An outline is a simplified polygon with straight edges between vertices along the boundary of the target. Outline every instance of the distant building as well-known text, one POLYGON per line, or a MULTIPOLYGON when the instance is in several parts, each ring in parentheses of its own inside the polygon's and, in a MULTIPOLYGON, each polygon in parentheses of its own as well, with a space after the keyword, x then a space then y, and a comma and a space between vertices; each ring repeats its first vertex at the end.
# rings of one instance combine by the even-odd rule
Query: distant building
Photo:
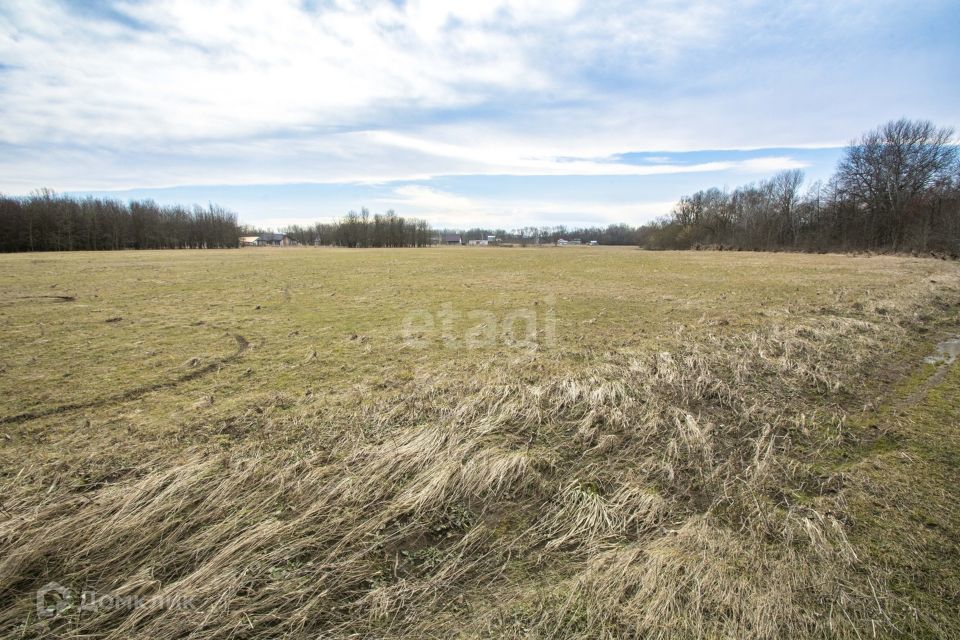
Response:
POLYGON ((463 244, 461 236, 458 234, 443 234, 440 240, 440 244, 447 245, 459 245, 463 244))
POLYGON ((240 246, 272 246, 283 247, 294 246, 298 243, 286 235, 281 233, 265 233, 258 236, 246 236, 240 238, 240 246))
POLYGON ((569 244, 569 243, 570 242, 565 239, 562 238, 557 240, 557 245, 560 246, 565 246, 569 244))
POLYGON ((258 240, 258 244, 261 246, 278 246, 283 247, 290 246, 295 243, 286 235, 281 233, 267 233, 261 235, 258 240))
POLYGON ((588 243, 592 246, 595 246, 599 244, 597 240, 592 240, 588 243))

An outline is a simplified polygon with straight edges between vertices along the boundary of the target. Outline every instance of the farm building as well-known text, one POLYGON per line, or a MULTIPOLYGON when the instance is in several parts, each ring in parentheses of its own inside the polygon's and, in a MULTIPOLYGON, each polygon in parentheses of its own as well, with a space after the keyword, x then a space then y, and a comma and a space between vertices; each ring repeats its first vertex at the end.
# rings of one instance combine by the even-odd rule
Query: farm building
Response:
POLYGON ((449 245, 459 245, 463 244, 461 236, 458 234, 443 234, 440 240, 440 244, 449 245))
POLYGON ((265 233, 258 236, 245 236, 240 238, 240 246, 273 246, 284 247, 293 246, 298 243, 286 235, 281 233, 265 233))
POLYGON ((296 244, 295 240, 290 239, 286 234, 278 233, 266 233, 259 236, 258 243, 259 246, 279 246, 284 247, 296 244))

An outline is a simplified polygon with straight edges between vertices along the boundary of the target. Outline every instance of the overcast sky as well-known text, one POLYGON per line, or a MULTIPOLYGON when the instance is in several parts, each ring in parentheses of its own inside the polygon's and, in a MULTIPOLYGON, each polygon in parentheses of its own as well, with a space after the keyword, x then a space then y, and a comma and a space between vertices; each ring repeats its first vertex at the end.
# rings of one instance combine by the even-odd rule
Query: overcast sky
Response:
POLYGON ((244 222, 273 226, 328 218, 362 206, 427 218, 436 225, 517 227, 533 224, 638 223, 667 212, 679 195, 710 186, 732 186, 761 179, 783 168, 803 168, 811 181, 830 175, 842 146, 863 131, 898 116, 930 119, 942 126, 960 125, 960 5, 956 1, 724 2, 522 0, 451 2, 205 2, 0 0, 0 192, 23 195, 35 188, 153 198, 161 202, 216 202, 236 210, 244 222))

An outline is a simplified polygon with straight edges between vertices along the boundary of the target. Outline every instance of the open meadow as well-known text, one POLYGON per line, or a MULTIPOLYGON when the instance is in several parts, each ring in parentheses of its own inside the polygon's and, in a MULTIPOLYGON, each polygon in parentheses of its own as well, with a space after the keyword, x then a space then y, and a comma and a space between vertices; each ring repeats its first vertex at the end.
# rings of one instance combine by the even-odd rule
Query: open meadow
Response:
POLYGON ((933 357, 937 343, 960 334, 960 266, 955 262, 904 257, 722 252, 649 252, 627 247, 456 247, 420 249, 270 249, 0 254, 0 637, 150 638, 407 637, 665 638, 960 637, 960 366, 933 357), (63 591, 36 595, 51 582, 63 591))

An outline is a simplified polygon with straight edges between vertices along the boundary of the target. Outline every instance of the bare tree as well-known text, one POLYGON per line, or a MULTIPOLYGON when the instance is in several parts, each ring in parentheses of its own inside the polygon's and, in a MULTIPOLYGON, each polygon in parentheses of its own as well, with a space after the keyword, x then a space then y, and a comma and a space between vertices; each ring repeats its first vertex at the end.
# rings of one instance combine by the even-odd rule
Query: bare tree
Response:
POLYGON ((0 197, 0 251, 27 251, 96 250, 133 248, 144 249, 237 247, 239 230, 236 214, 215 205, 204 208, 197 206, 192 210, 179 206, 161 206, 151 201, 123 203, 116 201, 58 195, 49 190, 40 190, 26 197, 0 197))
POLYGON ((941 255, 960 255, 960 153, 953 141, 953 129, 936 127, 931 122, 902 119, 888 123, 866 134, 848 146, 833 178, 801 192, 805 176, 799 171, 784 171, 764 181, 735 189, 731 194, 711 188, 680 198, 669 218, 661 219, 637 232, 643 244, 652 248, 686 248, 703 244, 724 244, 751 249, 862 249, 934 251, 941 255))
POLYGON ((895 249, 900 248, 905 241, 905 231, 909 225, 908 214, 923 192, 956 170, 957 148, 952 144, 953 130, 949 128, 938 128, 928 121, 915 121, 901 119, 886 124, 864 135, 848 147, 838 169, 838 182, 845 196, 864 208, 868 214, 866 233, 870 234, 868 241, 875 246, 890 246, 895 249))
POLYGON ((792 246, 797 241, 797 211, 800 199, 800 188, 804 180, 804 173, 799 170, 790 170, 780 172, 773 177, 770 182, 777 227, 777 241, 779 245, 792 246))

